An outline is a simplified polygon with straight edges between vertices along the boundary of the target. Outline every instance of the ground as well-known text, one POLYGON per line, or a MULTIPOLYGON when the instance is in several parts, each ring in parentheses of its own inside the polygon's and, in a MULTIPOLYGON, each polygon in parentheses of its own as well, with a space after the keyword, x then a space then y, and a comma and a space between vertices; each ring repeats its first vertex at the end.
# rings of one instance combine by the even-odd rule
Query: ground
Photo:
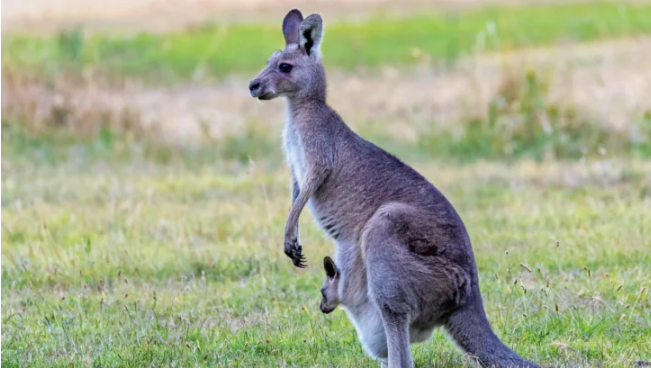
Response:
MULTIPOLYGON (((171 366, 376 366, 362 352, 351 325, 341 310, 325 317, 319 311, 322 257, 332 254, 332 244, 316 227, 308 213, 302 215, 302 239, 309 266, 304 272, 295 268, 282 252, 282 230, 289 203, 285 169, 250 165, 239 170, 218 165, 99 164, 85 161, 82 147, 79 161, 39 167, 21 163, 3 168, 2 233, 3 366, 171 366)), ((487 312, 496 332, 510 346, 533 361, 567 363, 571 366, 624 366, 634 360, 650 360, 651 306, 647 295, 650 236, 651 179, 649 162, 602 160, 574 164, 522 162, 512 165, 482 163, 460 167, 437 162, 416 166, 453 202, 467 225, 475 250, 487 312)), ((412 348, 418 366, 451 367, 469 363, 439 331, 431 341, 412 348)))
MULTIPOLYGON (((333 247, 306 210, 301 218, 301 238, 309 268, 295 269, 282 250, 283 230, 290 203, 288 175, 279 146, 284 107, 281 101, 262 103, 247 97, 246 82, 265 64, 267 40, 280 41, 277 17, 287 5, 260 1, 171 3, 159 1, 113 2, 111 7, 82 7, 78 1, 3 1, 2 163, 2 367, 380 367, 365 355, 343 310, 324 316, 319 310, 323 257, 333 253, 333 247), (59 32, 57 26, 81 23, 89 33, 59 32), (124 28, 136 29, 136 35, 123 35, 124 28), (217 23, 196 26, 207 19, 217 23)), ((463 2, 436 1, 435 7, 460 15, 461 23, 432 13, 414 14, 424 4, 413 0, 408 5, 369 0, 322 11, 327 22, 324 52, 330 85, 329 101, 356 131, 413 165, 445 194, 464 220, 474 247, 486 311, 496 333, 508 346, 532 361, 560 367, 633 367, 637 361, 651 362, 651 250, 651 75, 644 61, 650 59, 649 3, 637 2, 634 8, 606 3, 561 4, 544 0, 528 7, 517 1, 463 2)), ((411 347, 417 367, 471 367, 473 360, 461 354, 440 330, 428 342, 411 347)), ((320 8, 318 3, 296 3, 305 9, 320 8)))

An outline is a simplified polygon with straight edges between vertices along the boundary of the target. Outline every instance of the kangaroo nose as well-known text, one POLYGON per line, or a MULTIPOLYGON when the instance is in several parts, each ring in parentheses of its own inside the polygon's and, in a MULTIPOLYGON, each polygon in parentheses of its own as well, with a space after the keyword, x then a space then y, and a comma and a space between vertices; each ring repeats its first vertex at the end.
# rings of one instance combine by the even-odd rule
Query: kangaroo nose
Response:
POLYGON ((257 80, 252 80, 249 85, 249 91, 250 89, 251 96, 256 97, 257 94, 260 90, 260 82, 257 80))

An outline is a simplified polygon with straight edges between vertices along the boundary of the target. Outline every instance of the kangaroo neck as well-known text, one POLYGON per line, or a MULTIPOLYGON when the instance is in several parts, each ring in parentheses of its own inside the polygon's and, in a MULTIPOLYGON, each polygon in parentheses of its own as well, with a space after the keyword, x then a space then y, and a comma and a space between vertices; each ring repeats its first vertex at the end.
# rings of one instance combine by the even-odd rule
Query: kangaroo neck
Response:
POLYGON ((314 128, 321 125, 331 123, 330 119, 327 119, 330 109, 324 100, 311 98, 295 98, 287 97, 287 116, 285 128, 296 133, 301 136, 310 132, 314 132, 314 128))
POLYGON ((318 95, 298 96, 291 96, 286 98, 289 117, 293 120, 298 120, 302 117, 310 116, 316 112, 328 107, 325 99, 325 95, 322 96, 318 95))

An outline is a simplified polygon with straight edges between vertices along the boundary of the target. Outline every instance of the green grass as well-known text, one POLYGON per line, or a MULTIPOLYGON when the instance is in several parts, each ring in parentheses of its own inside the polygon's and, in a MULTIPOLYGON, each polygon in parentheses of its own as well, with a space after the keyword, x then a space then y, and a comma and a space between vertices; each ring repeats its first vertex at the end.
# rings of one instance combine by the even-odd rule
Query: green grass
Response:
MULTIPOLYGON (((348 69, 386 65, 411 65, 421 63, 424 56, 429 56, 435 62, 450 62, 461 55, 487 50, 506 50, 520 47, 542 45, 565 40, 586 41, 612 37, 651 33, 651 4, 621 5, 614 3, 596 2, 579 4, 555 4, 518 7, 476 9, 458 13, 440 14, 430 13, 397 19, 378 16, 359 22, 330 22, 326 19, 326 35, 323 47, 326 66, 348 69)), ((252 72, 262 68, 269 55, 283 45, 279 22, 271 24, 213 24, 160 34, 144 33, 133 35, 121 35, 99 33, 84 35, 82 30, 74 29, 62 32, 54 37, 39 37, 27 35, 3 35, 3 67, 40 75, 50 76, 66 71, 75 74, 85 70, 116 77, 140 78, 155 82, 186 80, 190 78, 222 77, 235 72, 252 72)))
MULTIPOLYGON (((289 207, 288 173, 282 165, 278 134, 269 134, 269 124, 248 121, 244 134, 193 145, 165 146, 129 131, 115 131, 100 121, 80 121, 98 126, 96 135, 82 140, 71 125, 53 124, 31 131, 27 122, 2 120, 2 367, 378 367, 364 353, 343 310, 324 317, 318 310, 322 257, 333 253, 333 244, 317 229, 306 210, 301 219, 301 233, 309 269, 296 270, 282 252, 283 227, 289 207)), ((383 122, 365 122, 360 128, 361 133, 414 164, 448 196, 466 223, 474 246, 487 313, 497 334, 510 346, 529 359, 562 367, 631 367, 636 360, 651 361, 651 301, 649 297, 651 258, 651 188, 650 184, 651 118, 631 122, 629 131, 615 132, 586 113, 550 103, 544 82, 529 73, 490 101, 488 118, 460 122, 454 132, 430 130, 424 122, 415 141, 398 143, 391 137, 377 135, 383 122), (543 161, 482 162, 458 166, 453 162, 482 159, 534 159, 543 161), (553 129, 544 132, 541 118, 553 129)), ((566 38, 583 41, 651 32, 651 5, 620 6, 604 2, 474 10, 456 14, 426 14, 400 19, 375 17, 358 24, 326 22, 325 61, 329 67, 350 69, 388 64, 409 66, 423 61, 412 52, 417 48, 437 61, 449 62, 466 53, 549 44, 566 38)), ((282 42, 279 24, 211 25, 164 34, 125 36, 68 31, 51 38, 3 34, 3 70, 46 77, 90 72, 160 82, 255 72, 282 42)), ((471 365, 438 330, 429 342, 411 347, 417 367, 458 367, 471 365)))
MULTIPOLYGON (((171 367, 378 367, 361 350, 353 328, 341 310, 324 317, 318 309, 322 257, 333 253, 333 245, 314 225, 307 210, 302 217, 302 240, 310 268, 298 271, 282 253, 282 232, 289 205, 286 169, 260 158, 252 165, 234 165, 216 159, 197 161, 186 151, 168 151, 166 160, 154 160, 156 154, 126 157, 117 142, 51 146, 53 140, 14 142, 11 135, 3 135, 2 218, 2 367, 171 367)), ((419 164, 418 169, 446 194, 466 222, 475 250, 487 312, 497 334, 519 353, 533 360, 562 366, 624 367, 636 360, 651 361, 651 302, 649 296, 651 257, 651 199, 648 162, 634 160, 593 162, 589 160, 584 165, 568 163, 535 164, 522 162, 509 166, 497 163, 456 166, 441 162, 419 164)), ((458 367, 470 364, 439 331, 431 341, 412 347, 417 367, 458 367)))

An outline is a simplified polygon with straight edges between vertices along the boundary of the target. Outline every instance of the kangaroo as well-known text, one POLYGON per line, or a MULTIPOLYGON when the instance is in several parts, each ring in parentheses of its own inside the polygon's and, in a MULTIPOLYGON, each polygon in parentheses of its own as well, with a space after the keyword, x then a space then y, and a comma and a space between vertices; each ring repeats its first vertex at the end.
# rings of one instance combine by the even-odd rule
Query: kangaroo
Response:
POLYGON ((337 298, 341 300, 366 352, 394 368, 414 367, 409 343, 428 339, 435 327, 444 326, 461 349, 474 356, 482 365, 490 367, 537 367, 504 345, 494 333, 484 311, 476 266, 470 240, 463 222, 451 204, 438 189, 416 171, 393 155, 358 136, 326 102, 326 76, 319 51, 324 31, 321 15, 313 14, 304 19, 300 11, 293 8, 281 23, 286 47, 271 54, 266 67, 249 85, 250 95, 262 101, 285 97, 288 117, 283 130, 284 151, 291 174, 290 178, 292 205, 285 226, 284 252, 298 268, 306 265, 299 239, 298 219, 304 207, 308 207, 319 225, 335 242, 337 298))
MULTIPOLYGON (((339 292, 339 285, 340 273, 334 261, 329 257, 325 257, 323 262, 326 275, 321 289, 322 299, 320 306, 321 311, 325 314, 331 313, 340 305, 346 306, 348 303, 346 299, 347 296, 345 292, 340 297, 339 292)), ((379 349, 386 353, 386 338, 380 328, 373 331, 379 335, 375 336, 366 336, 362 339, 363 343, 376 343, 382 345, 378 347, 372 346, 365 346, 365 350, 373 352, 379 349)), ((430 328, 423 330, 417 326, 410 326, 410 343, 422 342, 428 339, 431 334, 430 328)), ((369 299, 364 306, 357 306, 367 310, 365 318, 377 321, 381 321, 381 317, 377 309, 369 299)), ((381 354, 375 358, 381 362, 383 367, 387 364, 386 354, 381 354)), ((359 334, 371 332, 361 328, 357 328, 359 334)))
POLYGON ((324 314, 328 314, 335 310, 341 303, 338 290, 339 290, 338 284, 340 275, 339 270, 334 262, 330 257, 326 256, 323 261, 324 269, 326 273, 326 277, 321 288, 322 300, 320 304, 320 309, 324 314))

